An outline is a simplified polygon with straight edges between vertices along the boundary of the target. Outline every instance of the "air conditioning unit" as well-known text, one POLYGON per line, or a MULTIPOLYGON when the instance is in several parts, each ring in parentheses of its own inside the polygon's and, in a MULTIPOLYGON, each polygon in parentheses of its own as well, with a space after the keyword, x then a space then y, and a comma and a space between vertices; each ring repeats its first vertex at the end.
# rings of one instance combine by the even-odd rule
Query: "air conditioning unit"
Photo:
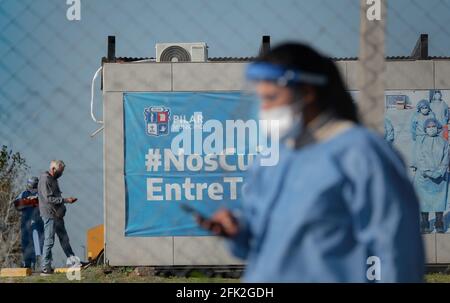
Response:
POLYGON ((208 58, 207 49, 207 45, 203 42, 198 43, 156 43, 156 61, 159 62, 206 62, 208 58))

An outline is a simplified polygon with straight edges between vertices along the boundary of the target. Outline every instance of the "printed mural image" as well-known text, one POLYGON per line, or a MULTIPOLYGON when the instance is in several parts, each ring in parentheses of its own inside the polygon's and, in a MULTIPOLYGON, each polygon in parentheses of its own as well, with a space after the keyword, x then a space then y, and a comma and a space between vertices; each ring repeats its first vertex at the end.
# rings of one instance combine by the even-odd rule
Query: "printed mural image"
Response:
POLYGON ((421 204, 421 232, 426 233, 434 232, 442 233, 447 231, 450 220, 446 220, 449 204, 449 150, 448 133, 449 111, 447 101, 450 96, 450 91, 432 90, 426 91, 401 91, 397 92, 391 91, 386 92, 385 136, 386 140, 394 145, 402 154, 407 164, 411 169, 411 177, 421 204))
POLYGON ((384 139, 390 143, 393 143, 395 138, 395 133, 393 125, 391 120, 390 119, 386 117, 384 121, 384 139))

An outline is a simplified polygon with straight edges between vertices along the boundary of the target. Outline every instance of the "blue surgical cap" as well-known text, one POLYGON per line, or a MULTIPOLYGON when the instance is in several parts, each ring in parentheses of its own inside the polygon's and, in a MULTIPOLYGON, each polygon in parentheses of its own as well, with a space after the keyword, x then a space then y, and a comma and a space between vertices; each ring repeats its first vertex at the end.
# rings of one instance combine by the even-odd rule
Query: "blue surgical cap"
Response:
POLYGON ((27 180, 27 186, 32 189, 33 189, 37 188, 39 179, 36 177, 32 177, 27 180))
POLYGON ((428 119, 424 122, 424 130, 431 125, 435 125, 439 130, 441 127, 440 123, 434 118, 430 118, 428 119))
POLYGON ((418 102, 416 107, 417 109, 417 111, 419 111, 423 108, 427 108, 430 109, 430 104, 428 100, 422 100, 418 102))

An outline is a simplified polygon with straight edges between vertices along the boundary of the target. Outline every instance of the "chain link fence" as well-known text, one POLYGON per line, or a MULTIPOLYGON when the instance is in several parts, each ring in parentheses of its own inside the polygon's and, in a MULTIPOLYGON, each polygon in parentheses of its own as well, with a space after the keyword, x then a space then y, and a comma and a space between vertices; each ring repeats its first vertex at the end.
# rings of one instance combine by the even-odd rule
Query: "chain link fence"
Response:
MULTIPOLYGON (((124 169, 124 92, 177 92, 238 91, 245 86, 243 77, 238 73, 249 60, 258 55, 262 35, 270 35, 272 45, 285 41, 299 41, 312 45, 335 60, 360 109, 360 113, 368 125, 382 132, 386 130, 386 119, 392 122, 394 137, 393 142, 397 147, 408 146, 402 150, 408 163, 410 157, 409 116, 421 99, 429 99, 438 89, 444 101, 450 102, 449 71, 447 65, 450 58, 450 0, 418 1, 384 1, 369 3, 355 0, 287 1, 206 1, 85 0, 75 1, 53 0, 0 0, 0 143, 23 157, 27 166, 0 196, 3 209, 24 189, 26 177, 39 175, 46 170, 52 159, 62 159, 68 167, 59 182, 64 196, 75 196, 80 200, 67 208, 66 225, 74 252, 82 259, 87 259, 86 233, 89 228, 106 223, 106 242, 115 249, 109 255, 126 263, 116 265, 195 265, 214 264, 220 266, 225 257, 217 242, 203 243, 189 237, 175 238, 167 235, 158 242, 155 236, 127 236, 125 229, 131 218, 126 216, 124 169), (160 42, 185 43, 202 41, 208 44, 206 63, 185 67, 183 62, 156 63, 155 45, 160 42), (92 76, 103 63, 100 79, 95 83, 93 112, 105 125, 93 122, 89 112, 92 76), (116 36, 115 52, 108 59, 107 36, 116 36), (423 40, 413 52, 419 34, 428 34, 429 40, 423 40), (219 69, 209 69, 208 63, 222 64, 219 69), (152 260, 158 264, 142 264, 141 259, 152 260), (193 251, 201 251, 201 256, 209 255, 206 261, 193 251), (115 227, 114 236, 107 235, 115 227), (90 135, 103 126, 94 137, 90 135), (113 179, 110 184, 104 177, 113 179), (173 262, 176 254, 179 261, 173 262)), ((19 249, 19 215, 11 222, 8 211, 0 211, 1 253, 2 268, 20 266, 19 257, 8 258, 8 254, 19 249)), ((54 249, 55 264, 62 267, 66 262, 66 257, 57 243, 54 249)), ((173 228, 184 225, 183 218, 174 216, 173 228)), ((229 116, 237 118, 246 108, 238 107, 229 116)), ((154 212, 148 220, 158 221, 159 212, 154 212)))

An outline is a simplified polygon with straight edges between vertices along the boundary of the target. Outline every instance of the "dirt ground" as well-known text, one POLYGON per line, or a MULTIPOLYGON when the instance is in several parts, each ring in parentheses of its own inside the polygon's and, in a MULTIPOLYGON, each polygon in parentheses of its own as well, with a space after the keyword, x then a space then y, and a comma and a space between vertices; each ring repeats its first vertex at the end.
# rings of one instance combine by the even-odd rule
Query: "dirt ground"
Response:
MULTIPOLYGON (((109 273, 105 273, 102 267, 91 267, 81 271, 81 280, 69 280, 65 273, 60 273, 47 277, 41 277, 38 272, 29 277, 8 278, 0 277, 0 283, 200 283, 209 282, 216 283, 239 282, 239 279, 212 277, 207 277, 201 273, 194 273, 189 277, 165 277, 157 275, 147 274, 149 275, 141 275, 133 268, 127 268, 129 267, 111 269, 109 273)), ((450 283, 450 274, 434 273, 426 275, 426 282, 431 283, 450 283)))

